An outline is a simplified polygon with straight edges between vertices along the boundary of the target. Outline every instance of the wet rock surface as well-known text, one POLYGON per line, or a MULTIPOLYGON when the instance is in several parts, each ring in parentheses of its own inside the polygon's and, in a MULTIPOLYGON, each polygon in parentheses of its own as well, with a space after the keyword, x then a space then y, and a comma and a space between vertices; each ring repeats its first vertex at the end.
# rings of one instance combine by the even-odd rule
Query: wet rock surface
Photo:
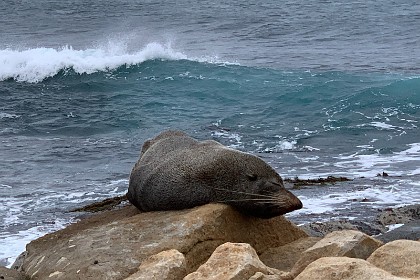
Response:
POLYGON ((409 197, 406 202, 414 204, 399 207, 383 204, 376 204, 374 196, 368 196, 354 195, 353 198, 347 194, 358 193, 364 193, 365 190, 377 188, 386 182, 385 180, 396 180, 399 178, 389 177, 385 179, 382 176, 374 183, 378 185, 373 188, 371 183, 362 178, 350 179, 343 177, 330 177, 317 179, 303 180, 295 178, 284 180, 287 187, 291 189, 295 189, 295 193, 299 196, 308 197, 325 197, 330 200, 336 197, 341 201, 334 204, 336 208, 318 214, 316 209, 313 211, 299 211, 286 215, 291 221, 297 224, 311 236, 322 237, 329 233, 334 231, 347 229, 360 231, 386 242, 398 239, 405 239, 416 240, 420 238, 420 234, 418 234, 418 222, 420 219, 420 204, 416 203, 419 200, 410 201, 409 197), (404 227, 397 227, 404 224, 404 227))

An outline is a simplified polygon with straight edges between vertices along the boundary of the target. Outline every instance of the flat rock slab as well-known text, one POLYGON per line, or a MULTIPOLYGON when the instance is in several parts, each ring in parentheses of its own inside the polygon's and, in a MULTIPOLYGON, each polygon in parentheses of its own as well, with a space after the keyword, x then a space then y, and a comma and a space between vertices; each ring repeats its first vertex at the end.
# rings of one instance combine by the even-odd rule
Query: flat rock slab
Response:
POLYGON ((209 204, 199 207, 178 211, 147 212, 142 214, 133 205, 121 209, 103 212, 83 220, 64 229, 47 235, 29 243, 27 247, 28 256, 24 259, 22 269, 26 275, 32 279, 102 279, 123 279, 135 273, 142 261, 150 256, 166 250, 175 249, 185 255, 187 272, 191 272, 206 261, 216 247, 226 242, 238 242, 249 243, 259 254, 269 248, 278 247, 308 235, 282 216, 270 219, 261 219, 245 216, 228 206, 221 204, 209 204))

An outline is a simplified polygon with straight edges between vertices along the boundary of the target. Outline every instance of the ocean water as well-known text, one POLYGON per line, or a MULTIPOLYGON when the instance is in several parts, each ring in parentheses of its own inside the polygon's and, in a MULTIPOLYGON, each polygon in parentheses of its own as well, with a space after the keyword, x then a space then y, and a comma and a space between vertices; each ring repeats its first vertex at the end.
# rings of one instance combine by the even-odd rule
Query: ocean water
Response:
POLYGON ((0 197, 0 263, 8 266, 25 248, 26 243, 76 220, 78 215, 68 211, 91 202, 126 193, 131 168, 137 160, 142 143, 164 129, 181 129, 198 139, 214 139, 228 146, 258 155, 271 165, 285 178, 318 178, 332 175, 353 178, 353 183, 329 186, 316 191, 294 190, 304 203, 304 209, 288 214, 298 222, 327 220, 336 217, 356 218, 385 207, 420 203, 420 2, 413 0, 385 1, 252 1, 145 1, 123 0, 111 1, 69 1, 39 0, 35 1, 3 1, 0 11, 0 197), (376 177, 383 172, 389 173, 389 177, 376 177))

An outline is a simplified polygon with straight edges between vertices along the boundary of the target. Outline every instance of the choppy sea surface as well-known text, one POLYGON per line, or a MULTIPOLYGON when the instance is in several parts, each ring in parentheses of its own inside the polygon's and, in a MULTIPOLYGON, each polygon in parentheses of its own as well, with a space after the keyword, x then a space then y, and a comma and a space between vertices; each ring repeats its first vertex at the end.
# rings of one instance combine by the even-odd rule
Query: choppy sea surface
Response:
POLYGON ((356 218, 381 208, 420 203, 420 2, 413 0, 391 1, 330 1, 326 0, 294 1, 199 1, 80 1, 39 0, 35 1, 4 1, 0 12, 0 263, 9 266, 31 240, 62 227, 78 218, 70 209, 126 192, 129 174, 138 157, 143 141, 166 129, 180 129, 199 139, 214 139, 228 146, 261 156, 285 178, 316 178, 330 176, 343 176, 355 179, 352 184, 338 184, 316 190, 294 190, 304 203, 304 209, 289 214, 290 218, 305 222, 305 218, 319 221, 339 217, 356 218), (376 177, 385 171, 389 177, 376 177))

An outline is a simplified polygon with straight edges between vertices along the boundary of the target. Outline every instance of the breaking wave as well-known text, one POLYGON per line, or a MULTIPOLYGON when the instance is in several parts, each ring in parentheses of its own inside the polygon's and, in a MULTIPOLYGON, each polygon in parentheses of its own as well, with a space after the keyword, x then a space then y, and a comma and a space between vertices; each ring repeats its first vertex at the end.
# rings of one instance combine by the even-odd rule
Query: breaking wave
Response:
POLYGON ((129 67, 133 65, 137 65, 150 60, 188 60, 202 62, 218 62, 216 57, 202 57, 194 58, 188 57, 185 53, 173 49, 170 44, 162 44, 153 42, 146 45, 139 51, 129 52, 123 44, 110 43, 106 46, 81 50, 75 49, 71 46, 64 46, 58 49, 45 47, 33 48, 24 50, 6 49, 0 50, 0 81, 10 80, 11 79, 20 82, 36 83, 56 75, 61 71, 67 72, 71 70, 78 74, 90 74, 102 71, 111 71, 121 67, 129 67))

